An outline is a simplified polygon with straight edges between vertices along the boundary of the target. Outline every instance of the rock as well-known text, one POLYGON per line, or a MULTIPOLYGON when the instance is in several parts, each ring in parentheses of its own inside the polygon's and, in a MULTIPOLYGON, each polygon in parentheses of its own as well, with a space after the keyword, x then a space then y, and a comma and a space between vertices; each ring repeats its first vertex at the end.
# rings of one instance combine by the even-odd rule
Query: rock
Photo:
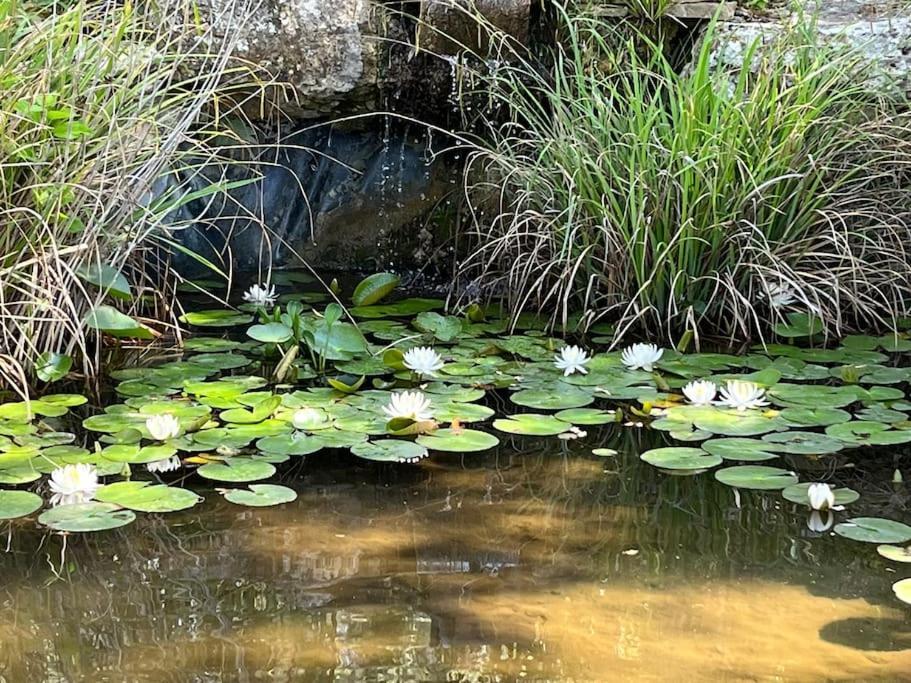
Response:
POLYGON ((417 44, 420 49, 439 54, 452 56, 466 50, 482 54, 488 49, 488 41, 484 38, 487 32, 474 17, 480 16, 493 28, 523 44, 527 43, 530 27, 531 0, 423 0, 417 36, 417 44))
MULTIPOLYGON (((173 235, 181 244, 202 257, 240 271, 254 270, 260 265, 300 265, 301 259, 324 270, 382 270, 391 266, 416 268, 425 266, 440 243, 428 218, 433 208, 442 203, 447 194, 457 191, 455 167, 438 157, 434 159, 426 137, 393 130, 338 131, 327 126, 310 129, 289 137, 280 151, 262 152, 257 159, 229 168, 227 181, 254 177, 254 170, 261 178, 230 191, 230 201, 206 196, 187 203, 167 218, 170 225, 185 225, 173 235)), ((184 191, 198 190, 221 177, 222 168, 209 168, 205 178, 187 178, 184 191)), ((199 261, 176 254, 178 270, 189 275, 203 274, 199 261)))
MULTIPOLYGON (((840 45, 852 48, 868 63, 867 76, 870 86, 878 90, 911 93, 911 11, 906 3, 896 0, 879 0, 872 2, 865 0, 829 0, 820 4, 815 31, 823 44, 840 45)), ((742 68, 745 51, 756 41, 766 46, 777 39, 788 26, 801 20, 801 16, 812 16, 817 4, 806 0, 802 4, 789 11, 780 11, 771 15, 719 23, 714 41, 713 60, 718 67, 733 70, 742 68)))

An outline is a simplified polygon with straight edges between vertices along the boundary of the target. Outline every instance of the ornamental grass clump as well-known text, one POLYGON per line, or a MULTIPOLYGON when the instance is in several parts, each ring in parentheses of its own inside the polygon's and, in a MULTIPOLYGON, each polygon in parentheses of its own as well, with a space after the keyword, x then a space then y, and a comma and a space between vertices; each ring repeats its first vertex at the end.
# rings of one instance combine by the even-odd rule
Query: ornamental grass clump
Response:
POLYGON ((465 186, 474 217, 464 236, 471 245, 460 269, 463 279, 476 279, 507 300, 515 314, 532 306, 552 314, 554 323, 565 322, 573 311, 583 311, 585 322, 616 321, 619 339, 630 332, 672 336, 689 329, 696 333, 768 339, 773 328, 793 314, 811 314, 826 332, 893 326, 911 302, 911 197, 905 180, 911 157, 911 121, 903 104, 872 95, 864 86, 863 65, 855 55, 814 45, 807 31, 794 31, 761 48, 746 49, 740 72, 726 72, 712 62, 713 27, 689 67, 681 71, 648 39, 623 40, 601 19, 573 15, 557 6, 559 43, 544 62, 515 50, 486 75, 489 103, 488 142, 473 155, 465 186))

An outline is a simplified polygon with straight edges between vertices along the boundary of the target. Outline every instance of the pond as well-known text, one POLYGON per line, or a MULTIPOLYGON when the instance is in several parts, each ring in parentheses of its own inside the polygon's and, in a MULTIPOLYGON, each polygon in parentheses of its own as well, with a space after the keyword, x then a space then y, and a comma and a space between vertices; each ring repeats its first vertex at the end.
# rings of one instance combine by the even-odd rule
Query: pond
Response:
POLYGON ((0 516, 4 521, 0 634, 0 681, 506 681, 903 679, 911 669, 911 581, 909 493, 902 475, 911 437, 907 336, 854 336, 823 348, 815 341, 812 319, 791 314, 778 333, 790 342, 740 354, 687 352, 640 345, 612 352, 610 327, 600 324, 573 349, 528 317, 512 332, 492 313, 472 308, 458 316, 439 313, 444 302, 419 297, 381 303, 398 281, 385 275, 357 287, 346 312, 294 277, 281 295, 258 289, 265 302, 238 302, 236 309, 196 310, 183 318, 195 331, 181 351, 154 347, 113 364, 112 387, 98 406, 64 392, 0 405, 0 516))

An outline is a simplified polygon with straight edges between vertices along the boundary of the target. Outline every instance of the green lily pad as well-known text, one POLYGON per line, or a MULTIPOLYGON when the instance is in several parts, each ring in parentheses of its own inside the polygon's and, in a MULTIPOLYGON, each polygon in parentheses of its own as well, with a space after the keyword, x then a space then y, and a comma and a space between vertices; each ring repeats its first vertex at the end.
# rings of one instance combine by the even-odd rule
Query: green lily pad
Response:
MULTIPOLYGON (((808 491, 810 483, 798 483, 783 489, 782 494, 784 498, 792 502, 806 506, 810 506, 808 491)), ((860 497, 859 493, 849 488, 831 488, 834 495, 835 505, 847 505, 856 502, 860 497)))
POLYGON ((178 451, 173 445, 167 444, 142 447, 136 444, 116 444, 105 447, 101 452, 101 457, 114 462, 136 464, 146 464, 167 459, 174 455, 178 451))
POLYGON ((911 579, 904 579, 892 584, 893 591, 899 600, 907 604, 911 604, 911 579))
POLYGON ((841 536, 857 541, 882 544, 893 544, 911 541, 911 526, 902 523, 880 518, 866 517, 857 517, 835 526, 835 532, 841 536))
POLYGON ((0 490, 0 519, 14 519, 30 515, 41 507, 43 502, 41 497, 33 493, 25 491, 9 490, 0 490))
POLYGON ((297 499, 298 495, 293 489, 284 486, 271 484, 250 484, 249 490, 239 489, 231 489, 224 492, 225 499, 232 503, 250 507, 268 507, 292 502, 297 499))
POLYGON ((251 425, 262 422, 271 416, 282 403, 282 398, 279 396, 272 396, 256 403, 252 410, 248 410, 241 408, 236 408, 223 411, 219 416, 222 421, 230 423, 243 424, 251 425))
POLYGON ((388 296, 398 285, 401 278, 397 275, 389 273, 375 273, 362 280, 357 286, 352 296, 352 303, 357 307, 370 306, 377 303, 388 296))
POLYGON ((556 386, 550 389, 522 389, 511 394, 510 399, 513 403, 520 405, 537 409, 558 410, 583 407, 592 403, 595 399, 590 392, 572 388, 566 384, 566 388, 556 386))
POLYGON ((720 482, 733 487, 760 490, 770 490, 783 489, 798 483, 798 477, 790 471, 766 466, 746 465, 726 468, 715 472, 715 478, 720 482))
POLYGON ((474 452, 487 450, 498 445, 500 440, 495 436, 481 431, 467 429, 441 429, 431 434, 417 437, 417 443, 431 450, 447 452, 474 452))
POLYGON ((807 455, 821 455, 839 452, 844 447, 842 442, 820 433, 794 430, 795 431, 766 434, 761 439, 768 444, 770 450, 780 453, 807 455))
POLYGON ((247 482, 265 479, 275 474, 275 467, 270 463, 249 458, 233 457, 217 463, 209 463, 198 468, 197 472, 203 477, 217 481, 238 482, 247 482))
POLYGON ((365 306, 356 306, 349 309, 349 313, 355 317, 372 319, 398 316, 403 317, 415 315, 422 312, 438 309, 444 307, 444 302, 438 299, 408 298, 390 304, 365 306))
POLYGON ((733 438, 712 439, 702 444, 702 448, 710 454, 719 456, 723 459, 750 462, 755 462, 769 460, 779 457, 767 442, 757 439, 733 437, 733 438))
POLYGON ((19 485, 33 482, 41 477, 41 473, 37 469, 30 465, 23 465, 19 466, 5 467, 0 470, 0 484, 19 485))
POLYGON ((282 323, 276 322, 262 324, 251 326, 247 331, 247 335, 254 340, 264 343, 268 343, 279 344, 290 340, 293 336, 293 331, 287 326, 282 323))
POLYGON ((870 421, 854 421, 826 427, 826 434, 835 439, 851 445, 891 445, 911 442, 911 431, 897 430, 892 430, 891 426, 883 423, 870 421))
POLYGON ((710 454, 699 448, 685 447, 667 447, 652 449, 641 454, 640 459, 663 470, 678 471, 704 471, 721 464, 722 460, 720 456, 710 454))
POLYGON ((528 413, 514 415, 508 418, 498 419, 493 422, 493 427, 497 430, 513 434, 533 436, 553 436, 567 431, 572 425, 553 416, 528 413))
POLYGON ((435 405, 433 410, 435 419, 441 422, 452 422, 456 420, 467 423, 485 421, 495 414, 494 410, 486 406, 462 402, 449 401, 435 405))
POLYGON ((617 417, 615 412, 592 408, 575 408, 561 411, 555 414, 556 418, 572 424, 585 426, 590 425, 597 425, 615 422, 617 417))
POLYGON ((107 305, 97 305, 90 310, 85 319, 85 326, 100 331, 115 337, 120 337, 142 339, 151 339, 155 338, 150 330, 132 318, 107 305))
POLYGON ((911 563, 911 546, 883 545, 879 545, 876 550, 881 556, 893 561, 903 563, 911 563))
POLYGON ((72 367, 73 363, 72 357, 68 355, 51 352, 44 352, 37 357, 34 364, 35 373, 41 381, 49 383, 54 382, 66 376, 72 367))
POLYGON ((804 313, 795 312, 787 315, 788 323, 779 323, 774 326, 775 333, 781 337, 790 338, 798 338, 809 337, 821 333, 825 327, 819 317, 804 313))
POLYGON ((173 512, 191 508, 203 500, 199 495, 186 489, 140 481, 120 481, 101 487, 96 493, 95 498, 99 501, 113 504, 136 511, 155 513, 173 512))
POLYGON ((837 408, 785 408, 780 413, 780 417, 791 427, 823 427, 844 422, 850 421, 852 415, 848 412, 837 408))
POLYGON ((356 456, 368 460, 386 462, 413 463, 427 456, 427 448, 420 444, 409 441, 393 439, 381 439, 374 441, 367 441, 351 446, 351 452, 356 456))
POLYGON ((100 502, 89 502, 80 504, 62 505, 45 511, 38 518, 38 522, 56 531, 79 533, 103 531, 117 528, 127 525, 135 520, 135 513, 130 510, 121 509, 117 505, 100 502))
POLYGON ((193 312, 189 312, 180 317, 180 321, 197 327, 230 327, 247 324, 253 320, 253 316, 249 314, 231 310, 217 309, 215 310, 206 310, 193 312))
POLYGON ((303 456, 318 452, 324 448, 325 444, 318 439, 298 434, 289 434, 261 438, 256 443, 257 449, 268 454, 296 456, 303 456))

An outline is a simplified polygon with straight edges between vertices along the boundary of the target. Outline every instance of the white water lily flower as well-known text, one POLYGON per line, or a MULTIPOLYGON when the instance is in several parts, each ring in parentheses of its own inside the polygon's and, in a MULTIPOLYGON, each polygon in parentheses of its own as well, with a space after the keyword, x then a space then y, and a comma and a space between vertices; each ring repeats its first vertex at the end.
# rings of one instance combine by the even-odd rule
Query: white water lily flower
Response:
POLYGON ((784 283, 773 283, 768 286, 769 304, 773 308, 778 309, 787 307, 796 301, 796 296, 792 288, 784 283))
POLYGON ((294 412, 292 416, 292 423, 296 430, 307 430, 311 431, 329 426, 329 415, 324 411, 317 408, 300 408, 294 412))
POLYGON ((577 372, 583 374, 587 374, 588 370, 584 367, 592 359, 585 350, 578 346, 564 346, 559 353, 555 357, 554 363, 556 367, 564 372, 564 376, 568 376, 577 372))
POLYGON ((432 419, 431 401, 420 391, 404 391, 391 395, 389 404, 383 407, 383 411, 391 418, 405 418, 418 422, 432 419))
POLYGON ((54 494, 49 502, 53 505, 84 503, 92 499, 96 492, 101 487, 95 467, 86 463, 70 464, 54 470, 50 475, 49 486, 54 494))
POLYGON ((652 371, 655 365, 661 358, 663 354, 663 349, 659 349, 656 344, 648 344, 638 343, 624 349, 621 355, 622 362, 628 368, 632 370, 641 369, 648 372, 652 371))
POLYGON ((834 515, 829 510, 822 513, 820 511, 814 510, 810 515, 807 521, 807 527, 812 531, 818 533, 823 533, 829 530, 834 525, 834 515))
POLYGON ((683 392, 688 401, 693 405, 702 406, 707 406, 712 404, 716 397, 717 393, 717 387, 713 382, 706 380, 700 380, 696 381, 692 381, 683 387, 683 392))
POLYGON ((176 455, 169 458, 149 463, 146 466, 147 471, 151 473, 164 473, 173 471, 179 469, 181 466, 181 461, 179 456, 176 455))
POLYGON ((272 306, 276 301, 278 297, 274 285, 272 287, 267 283, 263 283, 262 285, 256 284, 247 289, 243 296, 243 301, 262 307, 272 306))
POLYGON ((765 400, 765 390, 755 383, 741 380, 730 380, 721 391, 721 399, 716 403, 721 406, 733 408, 741 412, 751 409, 765 407, 769 403, 765 400))
POLYGON ((432 347, 416 347, 405 352, 403 361, 406 368, 420 375, 427 376, 434 376, 444 365, 442 358, 432 347))
POLYGON ((146 428, 152 439, 162 441, 178 437, 181 429, 179 420, 173 415, 169 413, 164 413, 159 415, 153 415, 146 420, 146 428))
POLYGON ((818 511, 824 511, 832 509, 835 504, 835 500, 834 493, 829 485, 825 483, 812 483, 808 488, 807 493, 812 509, 818 511))

